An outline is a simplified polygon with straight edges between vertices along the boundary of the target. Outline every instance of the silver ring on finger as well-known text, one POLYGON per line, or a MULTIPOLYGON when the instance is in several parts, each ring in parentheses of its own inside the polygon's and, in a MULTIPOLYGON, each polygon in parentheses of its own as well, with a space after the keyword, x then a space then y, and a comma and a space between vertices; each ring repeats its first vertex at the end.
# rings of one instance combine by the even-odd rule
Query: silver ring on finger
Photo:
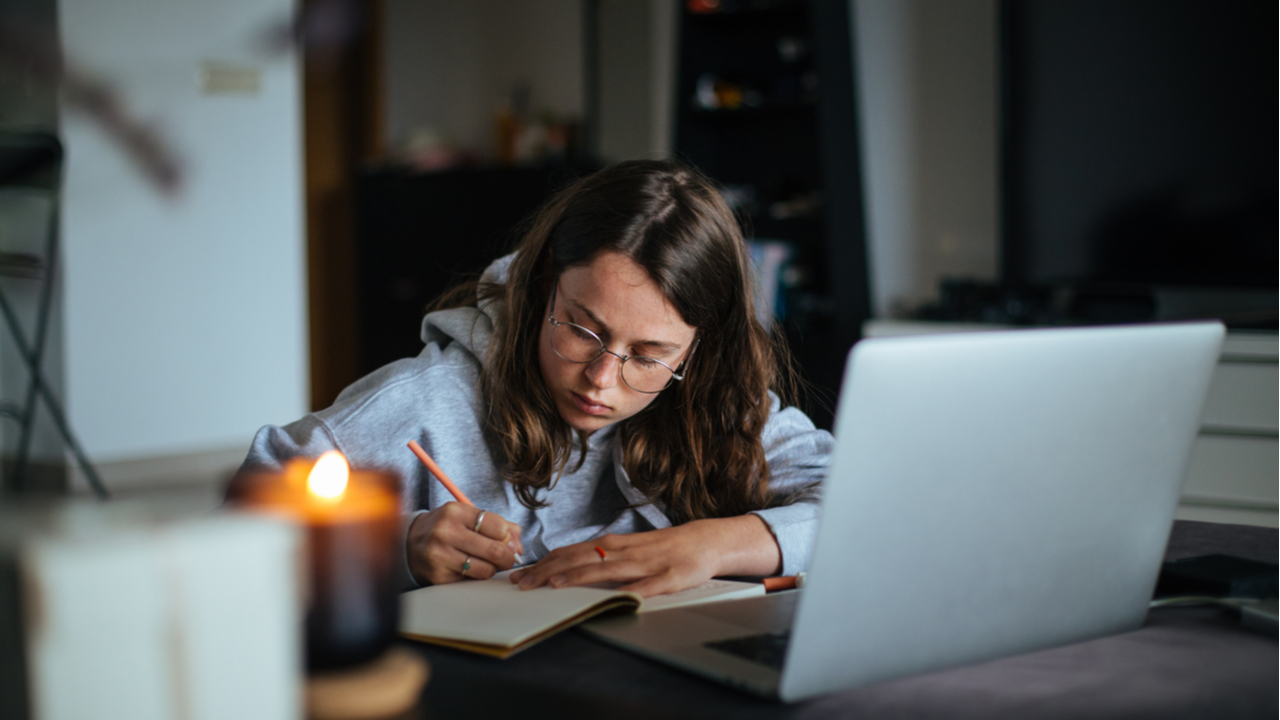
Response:
POLYGON ((480 534, 480 529, 484 518, 486 514, 484 510, 481 510, 474 525, 473 531, 480 534))
POLYGON ((460 574, 465 576, 467 572, 471 567, 470 555, 465 557, 464 562, 461 567, 460 574))

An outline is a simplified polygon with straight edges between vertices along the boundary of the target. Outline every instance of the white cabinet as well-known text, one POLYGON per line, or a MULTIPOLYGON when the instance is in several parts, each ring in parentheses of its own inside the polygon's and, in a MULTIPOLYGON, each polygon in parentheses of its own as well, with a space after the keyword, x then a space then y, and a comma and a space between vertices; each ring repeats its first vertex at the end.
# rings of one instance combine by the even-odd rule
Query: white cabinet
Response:
POLYGON ((1277 364, 1277 335, 1273 333, 1229 333, 1209 391, 1199 436, 1194 449, 1178 517, 1185 519, 1277 526, 1277 489, 1280 482, 1280 442, 1277 435, 1280 368, 1277 364))

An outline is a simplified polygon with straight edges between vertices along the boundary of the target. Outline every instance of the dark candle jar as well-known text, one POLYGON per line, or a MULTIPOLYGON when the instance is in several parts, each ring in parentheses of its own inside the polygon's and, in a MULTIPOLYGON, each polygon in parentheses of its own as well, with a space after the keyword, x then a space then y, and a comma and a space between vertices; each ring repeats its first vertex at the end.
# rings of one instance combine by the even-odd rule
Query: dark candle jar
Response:
POLYGON ((399 603, 395 563, 399 539, 399 483, 393 474, 376 471, 347 472, 344 460, 335 452, 341 468, 328 453, 315 463, 294 459, 282 473, 239 476, 233 483, 227 497, 242 507, 279 514, 304 526, 307 540, 307 608, 305 626, 307 668, 311 671, 330 670, 360 664, 381 655, 396 638, 399 620, 399 603), (320 474, 342 472, 341 483, 336 476, 317 478, 320 474))

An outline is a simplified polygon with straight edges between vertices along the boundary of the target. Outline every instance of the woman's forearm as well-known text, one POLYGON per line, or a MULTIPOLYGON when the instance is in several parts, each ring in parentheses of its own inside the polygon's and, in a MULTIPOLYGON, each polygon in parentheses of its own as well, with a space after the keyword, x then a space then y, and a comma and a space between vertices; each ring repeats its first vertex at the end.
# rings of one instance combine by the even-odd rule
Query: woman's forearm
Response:
POLYGON ((718 556, 717 576, 769 576, 779 574, 782 566, 782 558, 779 546, 764 520, 753 514, 742 516, 694 521, 707 527, 699 529, 706 533, 709 551, 714 551, 718 556))

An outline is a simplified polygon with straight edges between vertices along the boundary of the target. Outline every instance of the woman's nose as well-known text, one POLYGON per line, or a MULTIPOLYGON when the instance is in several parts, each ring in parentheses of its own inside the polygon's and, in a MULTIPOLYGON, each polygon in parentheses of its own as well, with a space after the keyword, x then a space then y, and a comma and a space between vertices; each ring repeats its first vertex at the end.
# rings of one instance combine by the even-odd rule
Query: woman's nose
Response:
POLYGON ((592 385, 601 389, 611 388, 617 384, 621 365, 621 360, 610 353, 604 352, 598 357, 587 365, 585 371, 588 378, 592 385))

